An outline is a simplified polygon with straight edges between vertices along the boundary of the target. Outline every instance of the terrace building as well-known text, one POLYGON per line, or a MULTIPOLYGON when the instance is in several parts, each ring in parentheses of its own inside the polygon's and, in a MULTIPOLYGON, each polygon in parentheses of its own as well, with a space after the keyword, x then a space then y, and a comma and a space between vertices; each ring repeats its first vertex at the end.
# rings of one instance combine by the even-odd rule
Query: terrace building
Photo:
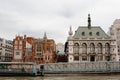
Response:
POLYGON ((12 60, 12 54, 13 46, 13 42, 11 40, 7 40, 2 38, 0 38, 0 62, 11 62, 12 60))

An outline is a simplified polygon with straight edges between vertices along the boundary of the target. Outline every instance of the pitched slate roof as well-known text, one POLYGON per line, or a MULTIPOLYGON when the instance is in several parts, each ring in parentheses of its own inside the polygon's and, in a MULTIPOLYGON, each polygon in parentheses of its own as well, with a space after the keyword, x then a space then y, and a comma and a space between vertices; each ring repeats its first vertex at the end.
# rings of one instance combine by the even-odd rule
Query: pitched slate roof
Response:
POLYGON ((97 26, 91 26, 91 28, 89 28, 86 26, 79 26, 73 37, 74 38, 109 38, 109 36, 105 33, 101 27, 97 26))

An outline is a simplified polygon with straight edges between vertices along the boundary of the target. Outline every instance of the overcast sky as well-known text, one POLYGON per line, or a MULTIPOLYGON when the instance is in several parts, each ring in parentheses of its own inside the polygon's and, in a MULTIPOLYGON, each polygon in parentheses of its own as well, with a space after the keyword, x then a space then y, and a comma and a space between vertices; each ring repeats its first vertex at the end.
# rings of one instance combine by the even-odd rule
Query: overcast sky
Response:
POLYGON ((0 0, 0 37, 3 38, 11 40, 13 40, 17 34, 20 34, 21 36, 25 34, 28 36, 31 36, 37 38, 43 38, 44 32, 48 33, 47 34, 47 37, 51 39, 54 39, 56 43, 60 42, 65 43, 66 39, 67 40, 69 28, 71 24, 72 27, 72 29, 75 33, 75 30, 77 30, 78 26, 86 26, 87 24, 87 18, 89 13, 91 14, 92 26, 101 26, 104 31, 107 32, 108 32, 109 28, 113 23, 114 20, 120 18, 120 0, 0 0))

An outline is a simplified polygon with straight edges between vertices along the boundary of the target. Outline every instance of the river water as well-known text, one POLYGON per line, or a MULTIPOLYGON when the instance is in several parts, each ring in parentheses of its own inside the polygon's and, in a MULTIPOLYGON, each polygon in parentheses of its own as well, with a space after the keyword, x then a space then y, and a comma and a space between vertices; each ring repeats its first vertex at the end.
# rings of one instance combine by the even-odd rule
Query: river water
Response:
POLYGON ((38 77, 0 77, 0 80, 120 80, 120 75, 90 75, 92 76, 88 75, 83 75, 85 76, 79 75, 73 75, 75 76, 69 75, 58 76, 54 75, 55 76, 51 75, 53 76, 48 75, 50 76, 38 77))

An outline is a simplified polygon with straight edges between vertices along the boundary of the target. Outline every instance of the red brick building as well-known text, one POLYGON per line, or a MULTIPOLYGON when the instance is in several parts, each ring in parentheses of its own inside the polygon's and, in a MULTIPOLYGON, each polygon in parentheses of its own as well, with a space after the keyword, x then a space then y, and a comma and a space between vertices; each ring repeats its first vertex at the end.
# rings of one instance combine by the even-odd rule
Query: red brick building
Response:
POLYGON ((53 39, 47 39, 46 33, 45 32, 43 39, 35 39, 34 42, 35 47, 36 45, 35 50, 35 59, 37 63, 54 63, 55 62, 54 57, 55 59, 55 43, 53 39))
POLYGON ((18 37, 17 35, 13 41, 13 47, 14 45, 13 50, 13 60, 11 61, 16 62, 35 62, 39 64, 42 63, 54 63, 55 61, 54 62, 55 54, 55 43, 53 39, 47 39, 46 33, 45 32, 43 39, 36 39, 32 37, 26 37, 26 35, 24 35, 24 37, 18 35, 18 37))

